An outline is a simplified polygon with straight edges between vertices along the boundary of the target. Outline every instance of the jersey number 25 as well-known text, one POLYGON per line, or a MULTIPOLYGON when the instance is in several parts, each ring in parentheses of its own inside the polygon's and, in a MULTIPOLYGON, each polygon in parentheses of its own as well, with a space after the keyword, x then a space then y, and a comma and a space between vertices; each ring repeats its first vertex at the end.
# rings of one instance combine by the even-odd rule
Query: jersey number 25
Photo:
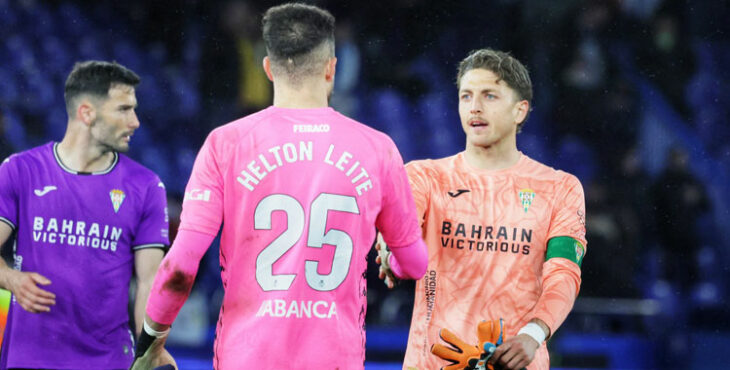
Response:
MULTIPOLYGON (((329 210, 359 214, 359 209, 355 197, 325 193, 321 193, 311 202, 307 242, 307 246, 313 248, 322 248, 323 244, 335 246, 334 258, 331 270, 328 274, 322 275, 317 272, 318 261, 306 260, 305 265, 305 274, 308 285, 312 288, 319 291, 329 291, 335 289, 346 279, 353 251, 353 240, 344 230, 331 229, 325 232, 328 214, 329 210)), ((303 206, 293 197, 283 194, 272 194, 262 199, 256 207, 254 226, 256 230, 270 230, 272 226, 272 212, 277 211, 282 211, 286 213, 289 227, 259 253, 256 262, 256 279, 263 291, 288 290, 297 274, 273 274, 272 269, 273 264, 295 245, 301 237, 304 230, 305 214, 303 206)))

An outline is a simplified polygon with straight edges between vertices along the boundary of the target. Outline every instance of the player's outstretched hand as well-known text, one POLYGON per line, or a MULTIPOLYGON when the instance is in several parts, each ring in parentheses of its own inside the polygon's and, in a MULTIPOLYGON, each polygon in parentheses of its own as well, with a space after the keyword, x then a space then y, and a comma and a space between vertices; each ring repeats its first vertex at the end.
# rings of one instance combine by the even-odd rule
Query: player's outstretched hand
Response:
POLYGON ((51 284, 51 281, 45 277, 35 272, 25 272, 14 270, 9 270, 6 286, 15 296, 16 301, 20 304, 22 308, 29 312, 33 313, 50 312, 51 306, 55 305, 55 294, 40 288, 39 285, 47 286, 51 284))
POLYGON ((136 358, 131 367, 130 370, 157 370, 178 369, 177 365, 174 359, 168 351, 164 347, 165 339, 155 339, 143 356, 136 358))
POLYGON ((391 253, 383 239, 382 234, 378 232, 377 235, 377 239, 375 247, 379 255, 376 257, 376 261, 379 265, 379 278, 384 281, 385 284, 389 289, 393 289, 398 281, 389 266, 388 259, 391 253))
POLYGON ((508 339, 498 346, 488 363, 495 365, 495 368, 508 370, 515 369, 524 369, 527 365, 531 363, 540 344, 533 338, 526 334, 521 334, 508 339))

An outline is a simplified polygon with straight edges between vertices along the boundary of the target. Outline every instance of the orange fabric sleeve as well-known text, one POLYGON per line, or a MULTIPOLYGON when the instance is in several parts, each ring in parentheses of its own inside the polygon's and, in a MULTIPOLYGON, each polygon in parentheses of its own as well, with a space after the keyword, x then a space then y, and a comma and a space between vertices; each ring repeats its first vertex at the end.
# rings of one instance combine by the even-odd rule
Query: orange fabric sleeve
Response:
POLYGON ((422 222, 426 216, 431 191, 427 171, 423 161, 411 161, 406 166, 406 170, 419 217, 422 222))
POLYGON ((578 294, 581 281, 581 271, 577 264, 567 259, 561 258, 552 258, 543 263, 542 285, 543 289, 535 308, 535 317, 543 321, 550 329, 550 336, 554 333, 567 317, 571 310, 578 294))

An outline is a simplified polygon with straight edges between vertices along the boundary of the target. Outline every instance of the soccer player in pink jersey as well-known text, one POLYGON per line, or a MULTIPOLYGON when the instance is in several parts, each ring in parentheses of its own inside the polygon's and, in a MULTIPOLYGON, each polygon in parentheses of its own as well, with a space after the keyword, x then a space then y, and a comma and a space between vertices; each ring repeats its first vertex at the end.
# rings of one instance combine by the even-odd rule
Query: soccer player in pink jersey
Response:
POLYGON ((222 225, 220 260, 225 293, 217 327, 214 361, 215 369, 362 369, 365 355, 366 270, 368 253, 378 228, 393 251, 389 262, 399 277, 417 279, 424 275, 427 257, 408 180, 400 154, 390 138, 327 107, 333 85, 336 60, 334 56, 334 17, 325 10, 302 4, 286 4, 268 9, 263 18, 263 35, 268 54, 262 65, 275 86, 273 106, 218 128, 209 135, 197 157, 185 194, 180 230, 155 279, 149 301, 144 333, 138 346, 136 368, 156 367, 171 360, 160 354, 165 336, 191 288, 200 260, 222 225))
MULTIPOLYGON (((555 170, 524 155, 517 149, 516 136, 528 116, 532 94, 532 87, 528 72, 518 60, 506 53, 483 48, 473 52, 459 64, 457 79, 460 119, 467 138, 465 151, 447 158, 415 161, 406 166, 429 251, 428 270, 425 277, 417 282, 414 309, 403 369, 465 368, 468 364, 467 351, 450 351, 443 341, 453 337, 440 331, 446 329, 473 347, 467 349, 482 352, 484 330, 476 331, 480 322, 504 320, 502 339, 488 362, 506 369, 549 369, 549 358, 545 343, 566 318, 579 291, 582 259, 585 253, 585 210, 583 190, 578 178, 562 171, 555 170)), ((387 273, 387 264, 381 264, 381 278, 387 273)), ((381 247, 380 258, 388 258, 388 252, 381 247)))

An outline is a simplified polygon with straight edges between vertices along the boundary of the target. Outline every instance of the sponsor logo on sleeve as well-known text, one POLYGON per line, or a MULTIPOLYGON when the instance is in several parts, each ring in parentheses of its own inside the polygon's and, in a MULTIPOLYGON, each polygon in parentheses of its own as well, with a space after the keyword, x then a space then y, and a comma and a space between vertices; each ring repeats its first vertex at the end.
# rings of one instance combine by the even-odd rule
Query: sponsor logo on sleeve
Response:
POLYGON ((576 213, 578 217, 579 222, 584 228, 585 226, 586 221, 585 218, 585 211, 582 210, 582 209, 578 209, 576 213))
POLYGON ((571 232, 580 238, 584 238, 586 233, 586 229, 585 226, 586 222, 585 217, 585 211, 582 209, 580 209, 576 211, 576 214, 578 218, 578 225, 574 225, 576 226, 571 229, 571 232))
POLYGON ((116 214, 119 210, 126 196, 124 192, 118 189, 114 189, 109 192, 113 208, 116 214))
POLYGON ((210 200, 211 191, 209 190, 197 189, 192 189, 192 190, 185 192, 184 200, 209 202, 210 200))

